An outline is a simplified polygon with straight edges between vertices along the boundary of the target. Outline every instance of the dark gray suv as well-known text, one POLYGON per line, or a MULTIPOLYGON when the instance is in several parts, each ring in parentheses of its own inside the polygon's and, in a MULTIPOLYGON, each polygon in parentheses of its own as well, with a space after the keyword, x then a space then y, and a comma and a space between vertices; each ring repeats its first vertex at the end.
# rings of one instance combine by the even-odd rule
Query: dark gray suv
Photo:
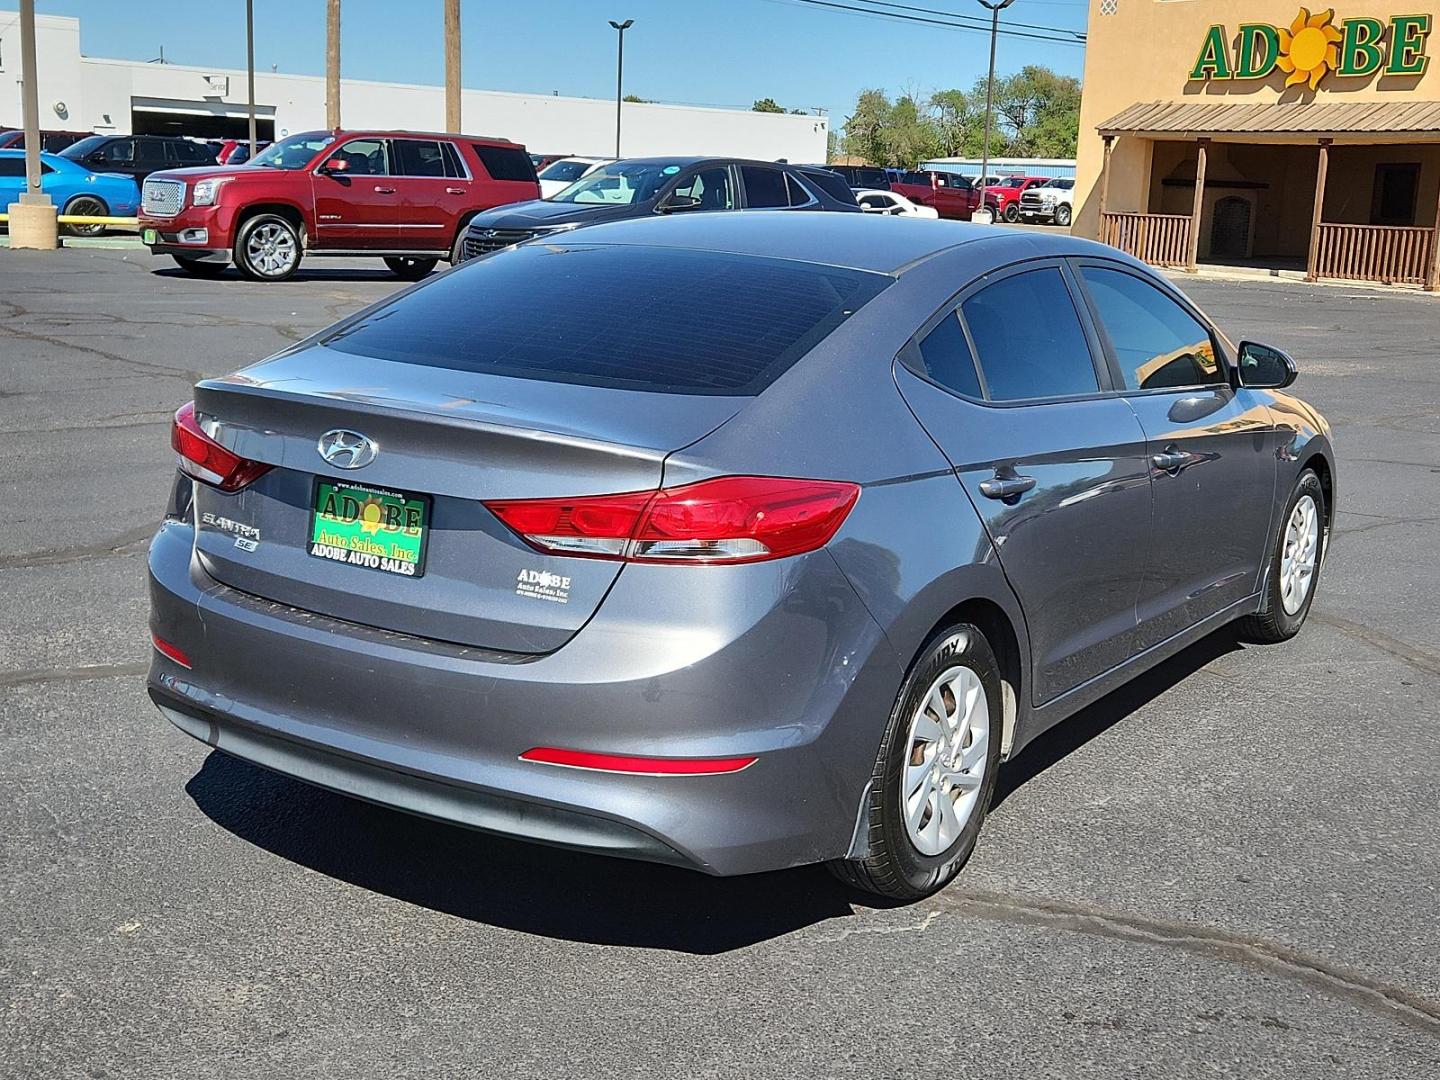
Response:
POLYGON ((826 860, 855 885, 897 898, 918 898, 946 884, 972 851, 1002 761, 1066 717, 1218 627, 1239 619, 1249 637, 1274 643, 1297 633, 1314 597, 1337 500, 1328 424, 1286 389, 1296 372, 1287 355, 1253 342, 1234 346, 1165 278, 1116 250, 1077 239, 919 219, 773 211, 650 217, 535 241, 467 262, 241 372, 199 383, 172 429, 179 469, 166 518, 149 552, 153 698, 173 724, 214 748, 326 787, 443 820, 549 843, 735 875, 826 860))
POLYGON ((741 159, 692 157, 625 159, 598 168, 550 198, 508 205, 476 216, 457 246, 456 262, 517 244, 541 235, 548 236, 592 224, 708 211, 776 209, 860 212, 855 196, 840 176, 821 168, 741 159))

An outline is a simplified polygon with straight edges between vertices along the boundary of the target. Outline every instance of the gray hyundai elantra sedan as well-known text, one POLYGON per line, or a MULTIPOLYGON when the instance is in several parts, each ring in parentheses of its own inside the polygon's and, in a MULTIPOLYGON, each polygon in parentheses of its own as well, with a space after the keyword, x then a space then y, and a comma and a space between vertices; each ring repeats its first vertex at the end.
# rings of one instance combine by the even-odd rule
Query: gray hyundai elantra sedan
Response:
POLYGON ((1081 240, 937 221, 754 211, 607 224, 485 256, 401 293, 239 373, 199 383, 172 427, 180 470, 149 560, 154 653, 148 691, 173 724, 211 747, 326 788, 445 821, 552 844, 734 875, 824 861, 855 886, 897 898, 920 898, 949 882, 973 849, 1001 763, 1055 723, 1218 627, 1238 619, 1251 639, 1277 642, 1297 632, 1313 600, 1335 511, 1335 468, 1327 423, 1286 389, 1297 372, 1286 354, 1256 342, 1234 345, 1166 279, 1115 250, 1081 240))

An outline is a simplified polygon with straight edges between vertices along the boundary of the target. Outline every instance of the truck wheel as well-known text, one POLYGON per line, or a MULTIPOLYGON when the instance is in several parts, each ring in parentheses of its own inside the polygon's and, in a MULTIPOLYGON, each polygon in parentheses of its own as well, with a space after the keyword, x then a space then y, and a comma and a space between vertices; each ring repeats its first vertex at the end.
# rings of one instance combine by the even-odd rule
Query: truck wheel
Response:
POLYGON ((205 261, 179 255, 171 255, 175 262, 185 272, 193 276, 210 279, 217 278, 224 273, 227 267, 225 263, 205 261))
POLYGON ((1020 217, 1018 206, 1012 202, 1004 209, 1003 216, 1004 220, 1008 223, 1015 223, 1020 217))
POLYGON ((401 257, 385 257, 384 261, 388 268, 397 276, 407 281, 418 281, 430 273, 438 263, 438 258, 425 257, 399 256, 401 257))
POLYGON ((1060 204, 1055 207, 1054 216, 1055 224, 1062 227, 1068 227, 1071 223, 1071 206, 1064 204, 1060 204))
POLYGON ((293 275, 301 261, 301 243, 298 230, 289 220, 276 214, 262 213, 248 219, 241 227, 234 246, 234 261, 241 275, 251 280, 266 281, 282 281, 293 275))

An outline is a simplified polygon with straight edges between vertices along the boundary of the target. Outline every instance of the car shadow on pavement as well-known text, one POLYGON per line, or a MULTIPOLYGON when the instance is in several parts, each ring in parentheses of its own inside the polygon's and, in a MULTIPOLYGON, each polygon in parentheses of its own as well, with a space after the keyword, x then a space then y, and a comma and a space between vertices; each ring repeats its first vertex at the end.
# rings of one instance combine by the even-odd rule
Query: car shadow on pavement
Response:
MULTIPOLYGON (((557 939, 714 955, 768 940, 820 922, 853 915, 855 906, 888 906, 883 901, 853 893, 818 866, 735 878, 718 878, 676 868, 586 854, 515 841, 410 815, 326 791, 214 751, 185 787, 200 811, 232 834, 290 861, 361 888, 464 919, 557 939)), ((1231 630, 1213 634, 1041 736, 1001 770, 994 802, 998 806, 1023 784, 1218 657, 1241 648, 1231 630)))

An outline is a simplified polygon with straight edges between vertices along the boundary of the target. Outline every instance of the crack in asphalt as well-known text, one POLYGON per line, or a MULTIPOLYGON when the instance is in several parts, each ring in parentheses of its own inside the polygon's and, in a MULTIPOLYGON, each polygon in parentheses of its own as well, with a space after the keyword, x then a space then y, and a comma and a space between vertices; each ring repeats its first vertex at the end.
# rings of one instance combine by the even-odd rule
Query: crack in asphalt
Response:
POLYGON ((1429 675, 1440 676, 1440 654, 1427 648, 1342 617, 1311 609, 1309 617, 1317 622, 1362 641, 1429 675))
POLYGON ((88 681, 121 677, 137 677, 147 675, 149 668, 148 662, 130 662, 126 663, 92 664, 75 665, 67 668, 25 669, 0 673, 0 689, 8 689, 28 685, 47 683, 88 681))
POLYGON ((0 557, 0 570, 45 566, 96 558, 106 558, 129 553, 152 536, 158 527, 158 522, 147 522, 114 536, 100 540, 93 544, 63 549, 23 553, 0 557))
MULTIPOLYGON (((1440 1038, 1440 1004, 1413 992, 1341 966, 1259 938, 1208 927, 1113 911, 1096 906, 1042 898, 1018 897, 978 891, 949 890, 928 901, 940 910, 1016 925, 1064 930, 1128 943, 1157 945, 1253 967, 1357 1004, 1440 1038)), ((923 923, 902 928, 920 931, 929 925, 928 917, 923 923)))

